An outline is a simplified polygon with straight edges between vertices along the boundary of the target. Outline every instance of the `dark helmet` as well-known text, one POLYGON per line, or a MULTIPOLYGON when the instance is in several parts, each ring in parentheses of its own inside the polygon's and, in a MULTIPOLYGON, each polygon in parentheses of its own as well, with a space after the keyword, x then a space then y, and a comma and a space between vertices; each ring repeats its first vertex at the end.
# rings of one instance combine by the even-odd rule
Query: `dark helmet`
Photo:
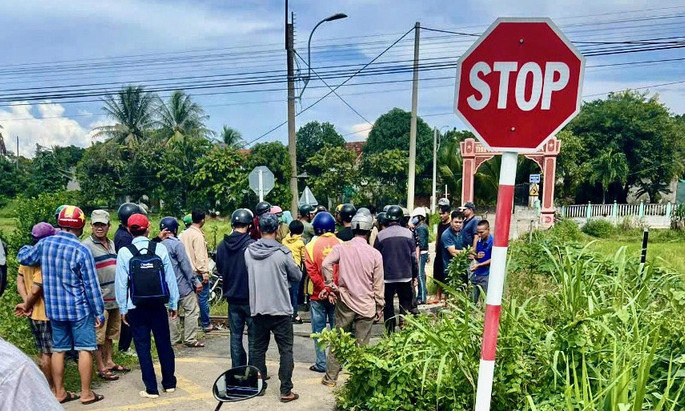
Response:
POLYGON ((313 206, 306 204, 304 204, 300 206, 298 210, 299 215, 303 217, 308 217, 310 213, 314 212, 314 207, 311 207, 313 206))
POLYGON ((179 225, 177 219, 169 216, 170 217, 165 217, 161 219, 160 224, 160 231, 166 229, 175 234, 178 232, 179 225))
POLYGON ((382 226, 386 226, 388 222, 386 217, 386 213, 384 212, 380 212, 379 214, 378 212, 376 219, 379 225, 382 226))
POLYGON ((271 209, 271 204, 265 201, 263 201, 258 203, 255 207, 255 215, 260 216, 271 209))
POLYGON ((390 205, 385 205, 383 208, 383 212, 386 212, 387 214, 388 209, 392 206, 390 205))
POLYGON ((231 225, 239 224, 248 225, 253 223, 254 214, 248 209, 244 208, 241 208, 234 211, 231 216, 231 225))
POLYGON ((317 207, 316 205, 315 211, 316 213, 323 212, 327 212, 327 208, 326 207, 322 205, 318 205, 317 207))
POLYGON ((140 214, 141 210, 139 206, 134 203, 129 202, 121 204, 118 210, 118 217, 121 223, 126 227, 129 217, 134 214, 140 214))
POLYGON ((389 222, 397 222, 401 221, 404 217, 404 213, 401 207, 396 205, 391 205, 388 209, 386 213, 386 217, 389 222))
POLYGON ((259 228, 262 233, 274 233, 278 230, 279 224, 278 217, 274 214, 267 212, 260 216, 259 223, 259 228))
POLYGON ((344 222, 349 222, 353 219, 352 218, 356 213, 356 208, 351 204, 343 204, 339 212, 341 220, 344 222))
POLYGON ((322 212, 318 212, 312 222, 313 227, 316 235, 321 235, 327 232, 335 232, 335 218, 329 213, 324 211, 322 212))

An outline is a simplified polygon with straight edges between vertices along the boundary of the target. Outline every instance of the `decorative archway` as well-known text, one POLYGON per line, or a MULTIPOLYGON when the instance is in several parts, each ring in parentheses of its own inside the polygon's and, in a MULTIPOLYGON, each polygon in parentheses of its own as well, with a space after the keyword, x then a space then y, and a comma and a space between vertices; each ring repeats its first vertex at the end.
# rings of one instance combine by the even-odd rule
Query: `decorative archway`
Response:
MULTIPOLYGON (((550 226, 554 224, 554 216, 555 212, 554 201, 554 187, 557 157, 560 151, 561 141, 553 137, 537 152, 523 155, 533 161, 539 166, 542 172, 543 184, 543 190, 540 223, 544 226, 550 226)), ((474 176, 480 165, 498 155, 502 154, 498 152, 489 151, 479 142, 472 138, 468 138, 460 143, 460 148, 463 166, 462 177, 462 203, 469 202, 473 202, 474 196, 474 176)))

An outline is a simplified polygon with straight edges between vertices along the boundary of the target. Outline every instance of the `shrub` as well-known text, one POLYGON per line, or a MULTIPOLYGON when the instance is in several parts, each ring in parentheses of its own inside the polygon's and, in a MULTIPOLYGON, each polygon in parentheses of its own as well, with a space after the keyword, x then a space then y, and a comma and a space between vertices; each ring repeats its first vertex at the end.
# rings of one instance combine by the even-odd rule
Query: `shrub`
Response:
POLYGON ((607 238, 611 236, 616 233, 616 229, 612 223, 606 220, 602 219, 590 219, 583 227, 582 231, 587 234, 599 238, 607 238))

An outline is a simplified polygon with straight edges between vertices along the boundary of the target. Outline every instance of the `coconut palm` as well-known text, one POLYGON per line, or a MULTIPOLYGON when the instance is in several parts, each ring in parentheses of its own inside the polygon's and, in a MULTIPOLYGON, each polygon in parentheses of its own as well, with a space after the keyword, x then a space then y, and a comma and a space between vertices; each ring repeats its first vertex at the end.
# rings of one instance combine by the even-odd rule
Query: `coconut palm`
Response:
POLYGON ((156 123, 160 129, 161 136, 169 143, 184 141, 187 137, 196 138, 208 138, 212 133, 204 124, 208 117, 200 105, 192 101, 190 96, 182 91, 175 91, 166 103, 162 102, 160 106, 159 114, 160 118, 156 123))
POLYGON ((125 144, 132 145, 137 143, 146 138, 149 134, 150 130, 154 124, 155 102, 155 95, 144 91, 143 87, 139 86, 128 86, 113 95, 109 95, 103 99, 104 105, 103 109, 109 117, 115 120, 116 124, 100 127, 96 135, 104 135, 111 141, 120 144, 125 144))
POLYGON ((602 188, 603 205, 606 203, 606 193, 610 184, 617 182, 624 184, 626 183, 629 169, 625 154, 621 152, 615 152, 613 147, 608 147, 601 152, 599 156, 592 160, 592 171, 589 178, 590 183, 595 183, 599 182, 602 188))
MULTIPOLYGON (((1 131, 0 134, 0 156, 6 156, 7 154, 6 148, 3 136, 1 131)), ((2 125, 0 125, 0 130, 2 130, 2 125)))
POLYGON ((243 144, 242 136, 240 132, 228 126, 224 125, 221 132, 221 141, 229 147, 234 148, 240 148, 243 144))

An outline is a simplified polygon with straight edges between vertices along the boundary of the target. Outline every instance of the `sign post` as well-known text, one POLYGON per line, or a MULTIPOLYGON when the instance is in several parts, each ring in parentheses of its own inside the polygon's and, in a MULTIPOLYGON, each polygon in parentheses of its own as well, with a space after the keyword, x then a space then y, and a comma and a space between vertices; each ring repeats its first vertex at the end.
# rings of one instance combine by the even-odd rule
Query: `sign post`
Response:
POLYGON ((249 176, 249 183, 250 187, 258 196, 260 202, 264 200, 264 196, 268 194, 274 187, 275 180, 272 172, 265 166, 257 166, 250 172, 249 176))
POLYGON ((486 411, 490 409, 501 304, 505 276, 509 234, 511 221, 518 153, 536 151, 580 111, 584 58, 549 18, 499 18, 489 28, 460 59, 457 65, 457 77, 455 93, 455 113, 469 126, 487 149, 502 152, 496 211, 494 238, 485 311, 484 328, 475 407, 476 411, 486 411))

